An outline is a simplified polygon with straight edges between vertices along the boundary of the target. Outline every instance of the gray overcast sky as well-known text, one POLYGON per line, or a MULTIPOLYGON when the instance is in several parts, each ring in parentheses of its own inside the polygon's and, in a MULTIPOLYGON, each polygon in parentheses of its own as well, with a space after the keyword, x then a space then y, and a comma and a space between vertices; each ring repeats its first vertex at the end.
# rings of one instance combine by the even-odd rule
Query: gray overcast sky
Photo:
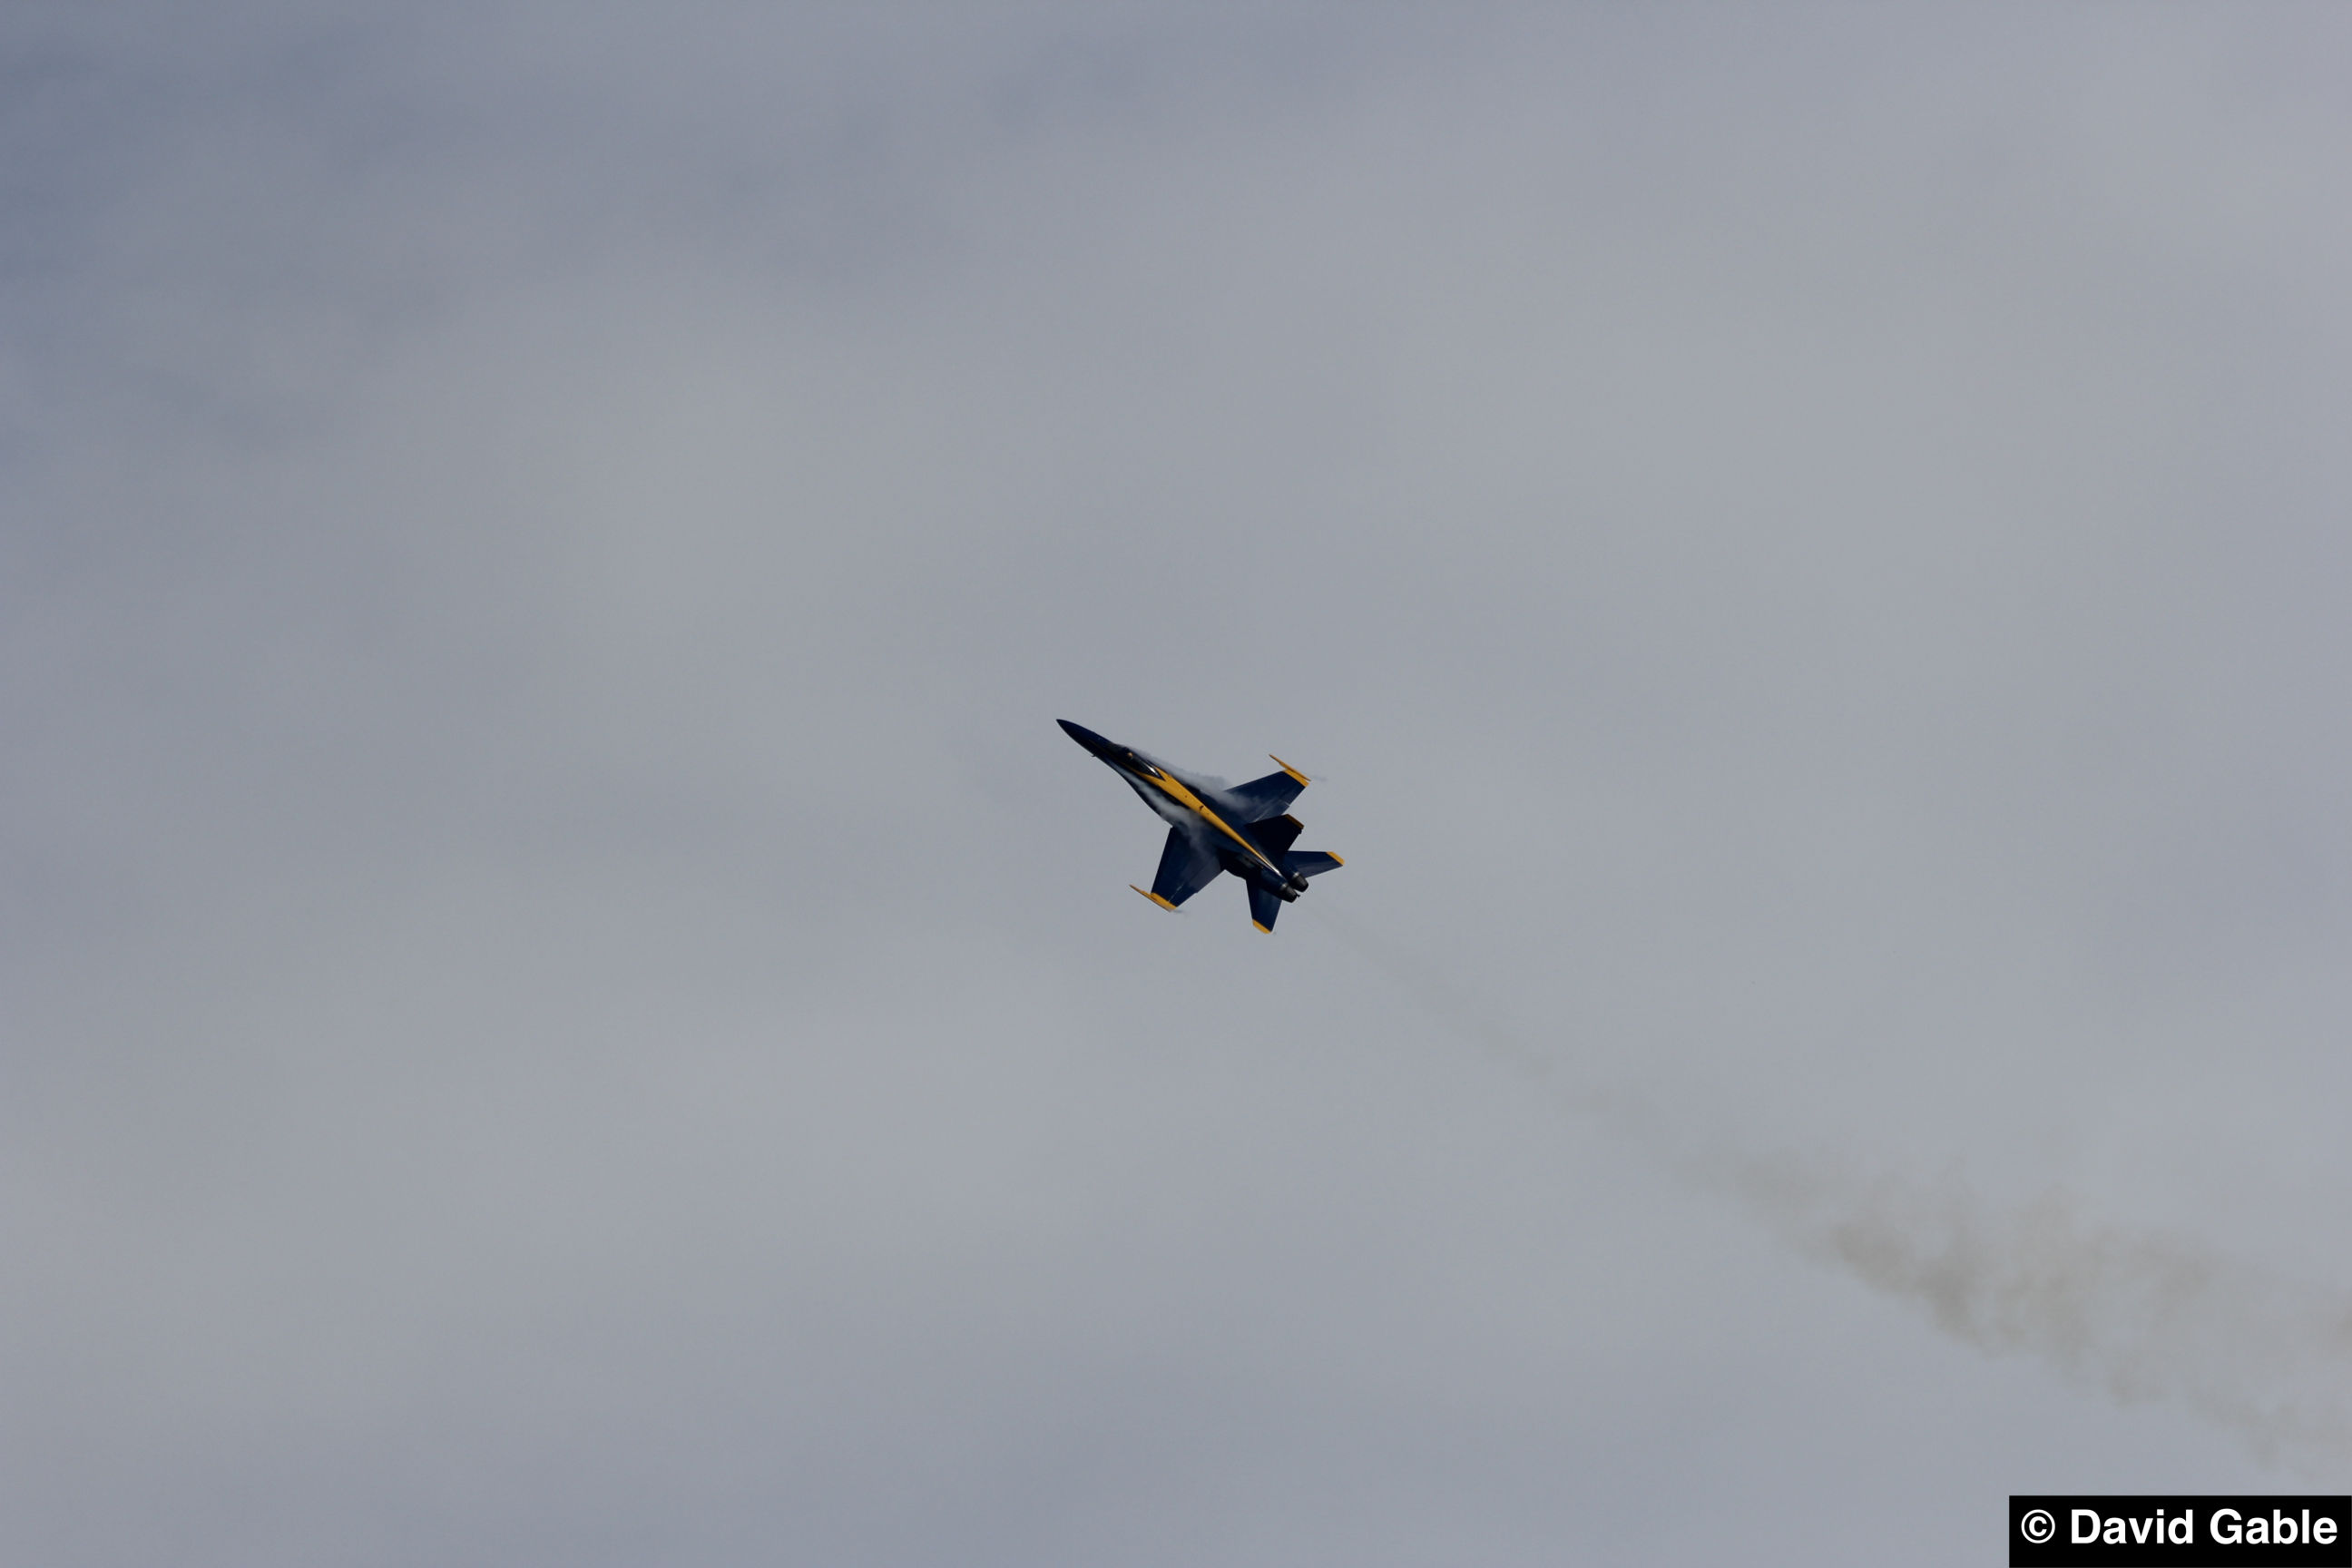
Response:
POLYGON ((0 55, 0 1562, 50 1565, 1991 1562, 2011 1490, 2341 1490, 2352 1483, 2352 18, 2336 6, 1381 9, 1376 7, 12 5, 0 55), (1055 718, 1238 778, 1275 750, 1313 773, 1304 841, 1349 860, 1264 939, 1229 884, 1169 918, 1141 902, 1160 831, 1055 718))

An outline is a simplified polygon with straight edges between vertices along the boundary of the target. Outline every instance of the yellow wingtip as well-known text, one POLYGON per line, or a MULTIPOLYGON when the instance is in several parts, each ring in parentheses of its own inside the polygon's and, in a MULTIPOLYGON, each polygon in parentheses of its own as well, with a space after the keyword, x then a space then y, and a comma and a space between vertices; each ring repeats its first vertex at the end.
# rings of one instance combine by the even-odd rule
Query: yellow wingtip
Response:
POLYGON ((1276 761, 1283 771, 1303 787, 1310 784, 1311 780, 1298 770, 1274 754, 1268 753, 1270 759, 1276 761))
POLYGON ((1177 909, 1176 905, 1160 896, 1130 884, 1130 889, 1162 909, 1173 911, 1177 909))
POLYGON ((1253 922, 1261 932, 1271 934, 1272 927, 1262 922, 1254 921, 1253 922))
POLYGON ((1325 851, 1330 854, 1331 858, 1336 864, 1344 866, 1346 863, 1343 858, 1334 853, 1325 851))

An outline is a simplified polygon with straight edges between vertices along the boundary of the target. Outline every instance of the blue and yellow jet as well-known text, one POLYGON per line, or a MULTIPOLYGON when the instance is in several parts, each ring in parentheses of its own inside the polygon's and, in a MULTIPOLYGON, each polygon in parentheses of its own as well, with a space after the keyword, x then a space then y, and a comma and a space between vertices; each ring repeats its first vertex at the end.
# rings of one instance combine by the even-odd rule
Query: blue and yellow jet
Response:
POLYGON ((1286 812, 1309 779, 1276 757, 1281 771, 1237 786, 1188 775, 1066 720, 1059 724, 1071 738, 1118 773, 1171 827, 1153 887, 1133 890, 1171 911, 1225 871, 1239 877, 1246 886, 1253 920, 1260 931, 1271 932, 1282 904, 1296 900, 1313 877, 1344 863, 1336 854, 1291 848, 1303 826, 1286 812))

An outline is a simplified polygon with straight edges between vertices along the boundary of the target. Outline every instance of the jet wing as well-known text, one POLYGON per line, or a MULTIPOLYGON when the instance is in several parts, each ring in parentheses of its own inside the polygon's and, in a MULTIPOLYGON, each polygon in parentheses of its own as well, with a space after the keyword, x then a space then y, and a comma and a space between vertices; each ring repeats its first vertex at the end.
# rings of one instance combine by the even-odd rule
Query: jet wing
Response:
POLYGON ((1255 823, 1282 815, 1310 781, 1285 763, 1281 771, 1232 788, 1227 793, 1240 809, 1240 820, 1245 823, 1255 823))
POLYGON ((1201 846, 1181 827, 1171 827, 1152 889, 1146 896, 1166 908, 1174 909, 1216 879, 1224 868, 1215 853, 1201 846))

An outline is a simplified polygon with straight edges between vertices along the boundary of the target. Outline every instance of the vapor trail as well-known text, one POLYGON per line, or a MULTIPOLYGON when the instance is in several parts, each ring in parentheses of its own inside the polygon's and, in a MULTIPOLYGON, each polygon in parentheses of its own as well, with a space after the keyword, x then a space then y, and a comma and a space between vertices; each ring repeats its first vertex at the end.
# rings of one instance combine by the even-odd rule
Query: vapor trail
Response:
POLYGON ((1434 1016, 1495 1059, 1556 1091, 1567 1106, 1634 1142, 1685 1179, 1733 1196, 1794 1248, 1924 1312, 1941 1331, 1991 1353, 2030 1353, 2121 1404, 2167 1398, 2240 1436, 2262 1460, 2340 1475, 2352 1447, 2352 1300, 2274 1275, 2183 1237, 2136 1233, 2085 1218, 2062 1191, 2012 1210, 1989 1205, 1956 1178, 1929 1184, 1822 1157, 1758 1153, 1702 1138, 1638 1096, 1580 1080, 1554 1057, 1530 1047, 1425 959, 1344 916, 1318 907, 1315 919, 1434 1016))

